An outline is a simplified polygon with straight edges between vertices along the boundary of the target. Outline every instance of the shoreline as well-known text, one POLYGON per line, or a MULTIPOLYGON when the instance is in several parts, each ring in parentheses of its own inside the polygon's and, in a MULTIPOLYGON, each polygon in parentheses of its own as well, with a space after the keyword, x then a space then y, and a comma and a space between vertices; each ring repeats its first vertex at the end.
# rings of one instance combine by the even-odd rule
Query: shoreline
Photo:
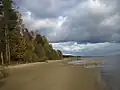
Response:
POLYGON ((30 63, 20 64, 10 65, 6 68, 19 68, 28 67, 41 64, 53 63, 57 62, 68 61, 64 59, 62 60, 47 60, 47 62, 36 62, 30 63))
POLYGON ((100 74, 99 68, 83 68, 77 65, 69 65, 62 62, 62 61, 66 61, 64 60, 58 60, 54 61, 47 61, 50 63, 43 62, 39 62, 35 63, 25 64, 14 66, 9 66, 10 70, 10 75, 6 80, 7 83, 1 88, 0 89, 3 90, 41 90, 39 89, 44 90, 42 89, 47 90, 106 90, 103 88, 105 88, 102 81, 100 74))
POLYGON ((54 63, 57 62, 67 62, 66 64, 67 64, 70 65, 68 64, 75 65, 79 65, 84 67, 85 68, 93 68, 100 67, 103 63, 103 61, 99 61, 91 60, 93 61, 85 60, 74 60, 68 59, 65 59, 61 60, 47 60, 44 62, 38 62, 28 63, 20 64, 10 65, 6 68, 19 68, 28 67, 40 64, 54 63), (66 61, 70 61, 68 62, 66 61))

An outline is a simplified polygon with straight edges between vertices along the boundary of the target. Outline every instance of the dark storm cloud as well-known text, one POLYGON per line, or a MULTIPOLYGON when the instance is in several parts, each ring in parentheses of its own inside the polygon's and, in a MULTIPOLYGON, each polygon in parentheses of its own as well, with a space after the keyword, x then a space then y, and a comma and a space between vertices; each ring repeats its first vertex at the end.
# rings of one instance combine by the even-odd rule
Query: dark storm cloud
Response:
POLYGON ((71 14, 67 23, 68 24, 64 26, 67 27, 68 27, 68 34, 66 38, 68 41, 72 40, 82 42, 119 42, 120 40, 120 39, 118 39, 120 35, 118 32, 120 32, 120 18, 119 11, 116 9, 120 7, 110 3, 111 2, 104 4, 106 5, 99 4, 99 2, 95 2, 97 3, 85 3, 84 8, 82 7, 77 6, 76 11, 78 8, 78 12, 75 12, 75 14, 71 14), (91 4, 91 9, 89 5, 89 4, 91 4), (100 10, 105 10, 103 11, 98 11, 100 10), (98 3, 98 7, 97 5, 98 3), (88 4, 88 8, 87 6, 88 4), (76 14, 78 15, 75 15, 76 14))
MULTIPOLYGON (((46 33, 46 35, 49 39, 49 40, 54 42, 59 41, 69 41, 88 42, 118 42, 120 41, 119 36, 120 38, 120 34, 117 32, 120 32, 120 12, 119 7, 120 1, 118 0, 111 1, 109 0, 30 0, 20 0, 22 1, 17 0, 22 9, 27 10, 33 14, 37 18, 32 17, 28 20, 32 19, 31 22, 33 23, 30 23, 30 21, 28 26, 31 26, 31 24, 35 23, 39 20, 50 19, 56 19, 51 21, 52 22, 54 22, 59 16, 64 17, 68 17, 66 22, 64 22, 59 28, 52 28, 55 30, 50 29, 51 31, 51 33, 56 33, 56 37, 55 35, 49 35, 49 33, 46 33)), ((43 32, 45 33, 45 31, 48 32, 48 27, 45 28, 47 29, 43 32)), ((57 24, 53 24, 55 25, 51 27, 56 27, 57 24)), ((35 27, 37 28, 41 30, 39 27, 35 27)), ((41 32, 42 33, 43 29, 41 32)))
POLYGON ((15 0, 17 4, 20 8, 19 9, 22 13, 24 22, 27 27, 33 30, 39 30, 41 34, 45 35, 52 43, 54 41, 53 46, 65 52, 63 53, 69 54, 73 54, 78 55, 76 54, 83 55, 107 55, 120 54, 119 44, 120 40, 120 0, 15 0), (59 44, 62 42, 67 42, 63 44, 59 44), (70 43, 71 41, 76 43, 70 43))
POLYGON ((60 16, 58 15, 63 15, 64 11, 65 11, 75 6, 78 2, 82 1, 84 0, 30 0, 32 1, 28 0, 22 0, 20 1, 16 0, 17 4, 21 5, 22 8, 26 8, 33 13, 38 17, 43 18, 52 18, 60 16))

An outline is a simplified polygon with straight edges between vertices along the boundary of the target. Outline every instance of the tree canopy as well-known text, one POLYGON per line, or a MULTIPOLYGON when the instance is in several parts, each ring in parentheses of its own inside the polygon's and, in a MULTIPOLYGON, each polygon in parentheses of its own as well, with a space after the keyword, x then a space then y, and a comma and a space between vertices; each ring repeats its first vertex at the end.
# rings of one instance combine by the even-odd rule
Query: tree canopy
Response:
MULTIPOLYGON (((13 62, 13 61, 20 62, 18 61, 27 62, 31 62, 44 61, 50 59, 48 60, 62 59, 62 52, 59 50, 54 50, 51 44, 49 44, 49 42, 45 36, 43 36, 39 33, 36 34, 37 31, 33 30, 34 31, 31 31, 25 27, 25 25, 23 23, 22 16, 18 10, 14 7, 13 8, 12 0, 0 0, 1 5, 0 8, 0 53, 2 53, 5 61, 6 57, 5 55, 6 51, 5 48, 9 49, 10 50, 6 50, 10 53, 10 61, 13 62), (5 36, 6 34, 6 38, 5 36), (6 41, 7 39, 7 43, 6 41)), ((9 63, 7 62, 6 62, 4 63, 9 63)), ((0 61, 1 63, 1 59, 0 61)))

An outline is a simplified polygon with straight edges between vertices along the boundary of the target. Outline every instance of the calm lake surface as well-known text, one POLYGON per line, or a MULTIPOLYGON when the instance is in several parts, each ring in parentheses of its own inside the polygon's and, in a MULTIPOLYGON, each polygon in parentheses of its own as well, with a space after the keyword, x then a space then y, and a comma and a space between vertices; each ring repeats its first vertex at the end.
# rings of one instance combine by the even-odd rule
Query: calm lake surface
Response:
POLYGON ((86 58, 84 59, 94 60, 92 59, 97 60, 104 60, 104 64, 101 68, 100 66, 101 73, 101 76, 105 82, 107 86, 109 89, 110 90, 120 90, 120 56, 110 56, 108 57, 92 57, 86 58))

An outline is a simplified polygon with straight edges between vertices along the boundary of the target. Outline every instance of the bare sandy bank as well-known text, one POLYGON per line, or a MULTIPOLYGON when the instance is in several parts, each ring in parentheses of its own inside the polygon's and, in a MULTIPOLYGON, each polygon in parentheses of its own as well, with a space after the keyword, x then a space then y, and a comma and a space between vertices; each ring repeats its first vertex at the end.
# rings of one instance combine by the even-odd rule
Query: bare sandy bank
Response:
MULTIPOLYGON (((25 67, 23 68, 14 68, 10 69, 10 76, 7 78, 5 83, 1 86, 0 85, 0 90, 106 90, 101 82, 99 69, 97 68, 83 68, 77 65, 78 66, 63 64, 62 62, 58 61, 57 62, 45 63, 33 63, 26 66, 26 64, 18 67, 25 67)), ((19 66, 14 66, 17 67, 19 66)))

